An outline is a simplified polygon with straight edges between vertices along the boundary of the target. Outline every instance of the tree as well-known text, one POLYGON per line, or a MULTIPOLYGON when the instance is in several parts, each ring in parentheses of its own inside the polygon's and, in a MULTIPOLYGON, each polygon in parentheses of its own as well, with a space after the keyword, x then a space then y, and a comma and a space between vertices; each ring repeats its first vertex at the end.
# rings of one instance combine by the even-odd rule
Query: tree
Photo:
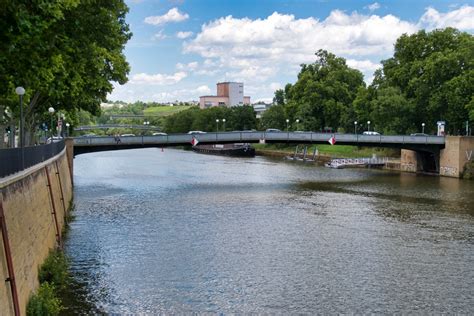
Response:
POLYGON ((383 78, 389 86, 397 87, 407 100, 414 105, 415 109, 412 116, 403 118, 412 121, 417 126, 424 122, 429 126, 434 126, 437 120, 447 120, 447 128, 450 133, 457 134, 463 123, 468 117, 469 104, 474 94, 474 37, 470 34, 458 31, 452 28, 447 28, 427 32, 423 30, 413 35, 403 35, 397 40, 393 57, 383 61, 383 78))
POLYGON ((286 129, 286 118, 285 109, 283 105, 274 105, 264 112, 263 112, 261 120, 262 120, 262 127, 265 129, 269 128, 286 129))
POLYGON ((122 84, 126 82, 129 68, 122 51, 131 34, 124 18, 128 9, 122 0, 76 0, 50 1, 7 0, 0 3, 0 83, 0 103, 9 106, 15 113, 19 113, 18 97, 14 93, 15 86, 23 86, 26 90, 25 99, 25 109, 26 127, 31 130, 38 122, 38 114, 46 113, 48 106, 52 106, 57 110, 68 111, 72 117, 80 108, 95 114, 100 113, 100 103, 106 101, 106 95, 112 91, 114 81, 122 84))
POLYGON ((348 67, 344 59, 336 56, 324 50, 319 50, 316 54, 317 58, 316 62, 308 65, 303 64, 296 83, 288 88, 285 94, 288 103, 298 104, 298 111, 297 115, 302 121, 303 125, 306 130, 320 130, 327 127, 331 127, 335 129, 339 127, 352 128, 353 119, 350 119, 348 113, 356 96, 358 88, 364 86, 363 76, 360 71, 348 67))

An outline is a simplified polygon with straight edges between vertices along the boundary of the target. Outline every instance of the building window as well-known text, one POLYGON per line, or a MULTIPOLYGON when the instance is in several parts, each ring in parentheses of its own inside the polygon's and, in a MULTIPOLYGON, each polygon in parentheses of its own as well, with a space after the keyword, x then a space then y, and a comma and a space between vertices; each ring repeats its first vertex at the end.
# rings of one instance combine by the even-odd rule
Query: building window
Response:
POLYGON ((218 102, 218 105, 221 106, 225 106, 226 105, 225 102, 218 102))

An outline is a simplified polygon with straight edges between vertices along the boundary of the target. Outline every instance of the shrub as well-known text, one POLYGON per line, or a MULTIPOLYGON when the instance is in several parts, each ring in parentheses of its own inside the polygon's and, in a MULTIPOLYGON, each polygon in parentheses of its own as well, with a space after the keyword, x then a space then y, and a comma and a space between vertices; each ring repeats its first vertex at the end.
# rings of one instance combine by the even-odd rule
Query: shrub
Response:
POLYGON ((27 315, 36 316, 41 316, 58 315, 62 309, 60 299, 56 297, 55 290, 55 286, 47 282, 43 282, 40 286, 36 294, 31 297, 27 305, 27 315))

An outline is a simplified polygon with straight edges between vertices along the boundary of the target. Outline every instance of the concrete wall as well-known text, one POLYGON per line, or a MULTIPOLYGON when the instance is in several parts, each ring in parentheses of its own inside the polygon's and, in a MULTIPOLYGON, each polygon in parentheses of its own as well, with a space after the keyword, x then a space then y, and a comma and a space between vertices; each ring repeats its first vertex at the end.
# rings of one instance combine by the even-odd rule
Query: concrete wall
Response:
MULTIPOLYGON (((26 305, 32 292, 38 288, 38 269, 51 250, 58 246, 56 225, 61 233, 65 222, 66 211, 72 198, 72 181, 66 149, 61 154, 42 164, 37 165, 22 172, 6 178, 0 179, 0 203, 2 203, 13 265, 21 315, 26 315, 26 305), (50 176, 52 196, 48 185, 47 171, 50 176), (57 226, 53 215, 53 200, 57 220, 57 226)), ((5 241, 0 235, 0 281, 0 315, 14 315, 12 296, 9 282, 2 282, 9 277, 4 246, 5 241)))
POLYGON ((474 159, 474 137, 456 136, 446 136, 446 145, 444 150, 441 150, 440 157, 440 175, 444 176, 455 177, 461 177, 463 170, 465 164, 469 161, 474 159))
POLYGON ((410 150, 402 149, 401 152, 400 165, 400 169, 401 171, 410 172, 416 172, 420 171, 420 167, 418 161, 418 156, 417 152, 410 150))

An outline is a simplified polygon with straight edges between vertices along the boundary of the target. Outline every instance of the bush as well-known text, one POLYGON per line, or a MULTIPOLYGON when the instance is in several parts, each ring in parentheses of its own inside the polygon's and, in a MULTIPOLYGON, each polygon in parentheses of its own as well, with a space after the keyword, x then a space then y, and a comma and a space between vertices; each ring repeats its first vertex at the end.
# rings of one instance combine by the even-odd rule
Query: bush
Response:
POLYGON ((52 315, 58 315, 62 309, 60 299, 56 297, 55 290, 55 286, 47 282, 43 282, 40 286, 36 294, 31 297, 27 305, 27 315, 41 316, 52 315))
POLYGON ((66 257, 63 252, 59 251, 51 252, 41 267, 38 276, 40 284, 46 282, 51 284, 58 288, 63 288, 67 284, 68 272, 68 262, 66 257))
POLYGON ((465 164, 463 172, 463 178, 466 179, 470 180, 474 180, 474 161, 470 161, 465 164))

